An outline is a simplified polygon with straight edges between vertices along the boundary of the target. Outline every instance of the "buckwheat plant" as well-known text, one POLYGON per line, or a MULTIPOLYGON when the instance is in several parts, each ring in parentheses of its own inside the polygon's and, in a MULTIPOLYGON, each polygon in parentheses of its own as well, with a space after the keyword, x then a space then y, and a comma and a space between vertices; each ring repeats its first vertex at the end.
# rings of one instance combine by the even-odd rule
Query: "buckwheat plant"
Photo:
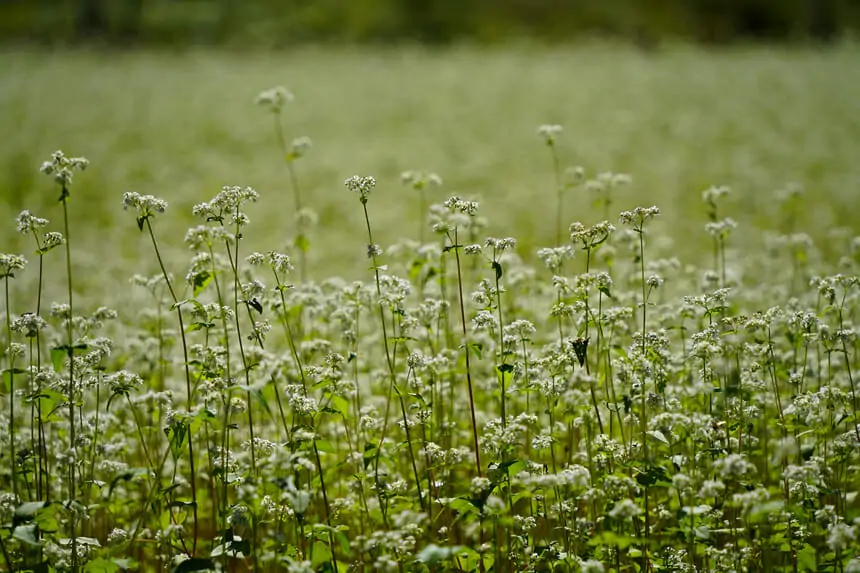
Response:
POLYGON ((189 481, 193 519, 193 536, 189 556, 193 557, 196 552, 198 540, 198 519, 197 486, 193 435, 191 431, 191 417, 194 406, 192 388, 193 384, 189 360, 189 354, 182 308, 184 302, 178 298, 173 283, 164 263, 152 225, 152 221, 157 215, 165 213, 168 206, 167 202, 151 195, 142 195, 136 192, 125 192, 122 199, 123 209, 137 212, 136 223, 140 232, 146 230, 150 238, 157 260, 176 312, 182 345, 186 395, 185 406, 185 416, 174 415, 169 424, 169 436, 174 443, 181 443, 187 440, 189 471, 189 481))
POLYGON ((563 130, 562 125, 552 124, 545 124, 538 127, 537 133, 544 141, 545 145, 549 148, 552 160, 553 172, 555 180, 556 210, 556 246, 562 245, 563 235, 563 223, 564 219, 563 210, 563 193, 565 189, 562 179, 562 175, 556 142, 559 135, 563 130))
MULTIPOLYGON (((62 204, 65 242, 68 307, 69 318, 74 317, 73 284, 69 227, 68 205, 74 172, 86 170, 90 162, 84 157, 72 158, 67 157, 59 150, 53 153, 50 160, 43 162, 40 171, 51 178, 61 189, 58 201, 62 204)), ((76 461, 76 446, 75 403, 74 387, 75 383, 74 360, 74 342, 72 321, 68 320, 66 331, 67 336, 65 347, 68 357, 68 398, 69 448, 73 457, 76 461)), ((78 566, 77 519, 78 508, 72 508, 70 521, 71 535, 71 561, 73 570, 78 566)), ((73 504, 77 494, 77 478, 74 462, 70 467, 68 481, 69 504, 73 504)))
POLYGON ((288 146, 283 127, 283 109, 285 105, 294 101, 294 95, 282 85, 260 92, 256 98, 255 103, 267 109, 272 115, 275 133, 280 150, 287 166, 294 205, 294 215, 296 222, 296 236, 293 242, 293 247, 297 249, 299 254, 299 274, 301 282, 305 282, 307 278, 307 255, 310 245, 308 235, 309 223, 315 219, 315 214, 307 210, 303 203, 295 163, 309 153, 313 146, 311 139, 306 136, 296 137, 288 146))
POLYGON ((396 393, 400 404, 409 457, 414 477, 418 497, 421 508, 425 510, 425 503, 411 438, 410 425, 406 418, 406 408, 403 394, 398 385, 394 359, 394 351, 390 344, 384 309, 385 302, 383 298, 382 281, 379 271, 383 269, 378 263, 378 257, 382 255, 382 249, 374 241, 367 206, 370 194, 376 185, 376 180, 370 176, 364 177, 356 175, 348 179, 344 183, 348 190, 357 194, 363 210, 368 237, 367 256, 372 262, 378 300, 377 304, 382 332, 383 345, 389 377, 388 399, 386 401, 386 412, 381 435, 375 455, 375 478, 379 488, 379 462, 388 424, 388 406, 392 392, 396 393))
MULTIPOLYGON (((647 318, 647 310, 649 294, 663 283, 656 277, 645 278, 645 256, 644 245, 645 223, 659 215, 661 211, 655 206, 646 208, 637 206, 634 210, 622 212, 619 217, 620 222, 631 227, 638 237, 638 260, 640 268, 642 320, 641 331, 641 353, 638 359, 644 362, 648 360, 646 344, 648 339, 647 318)), ((640 421, 643 471, 647 471, 651 464, 648 448, 647 396, 645 369, 639 371, 641 400, 640 407, 640 421)), ((645 541, 643 553, 643 563, 646 569, 651 566, 648 554, 650 550, 650 523, 649 488, 645 484, 644 491, 644 535, 645 541)))
MULTIPOLYGON (((792 221, 749 218, 714 188, 706 192, 708 244, 677 249, 652 220, 660 213, 654 206, 623 212, 618 225, 573 223, 558 209, 570 241, 523 253, 534 237, 492 237, 474 202, 456 195, 426 209, 435 237, 416 233, 408 216, 384 254, 369 215, 376 179, 356 176, 344 182, 362 206, 371 274, 359 281, 333 276, 317 281, 301 277, 299 253, 247 252, 254 189, 229 186, 192 210, 198 225, 185 232, 186 261, 172 242, 176 231, 165 201, 129 191, 122 199, 155 253, 158 274, 131 278, 139 293, 108 294, 101 281, 74 283, 67 211, 55 234, 46 220, 24 211, 15 222, 36 255, 0 254, 3 317, 0 506, 0 569, 86 573, 106 571, 395 572, 588 572, 857 571, 860 548, 860 401, 857 396, 860 240, 849 230, 827 232, 826 245, 803 232, 804 196, 795 196, 792 221), (65 269, 52 276, 50 249, 66 245, 65 269), (65 282, 59 302, 45 303, 55 275, 65 282), (731 240, 751 247, 730 257, 731 240), (772 235, 756 226, 762 220, 778 228, 772 235), (126 313, 101 306, 120 299, 126 313), (92 313, 76 310, 97 299, 92 313)), ((580 170, 555 176, 569 209, 608 217, 626 177, 606 172, 588 181, 580 170)), ((73 177, 86 162, 55 154, 44 169, 58 184, 65 205, 73 177)), ((435 178, 411 171, 402 180, 424 206, 435 178)), ((289 96, 276 89, 260 99, 278 117, 289 96)), ((557 169, 557 128, 542 130, 557 169)), ((414 202, 387 206, 411 213, 414 202)))
POLYGON ((401 173, 401 182, 417 192, 419 196, 418 207, 418 215, 419 229, 418 238, 422 245, 425 241, 425 230, 426 226, 424 222, 427 210, 427 200, 426 193, 428 188, 437 188, 442 186, 443 182, 441 177, 435 173, 411 170, 401 173))
POLYGON ((434 224, 434 232, 445 236, 447 243, 444 248, 444 252, 454 251, 457 273, 459 302, 461 321, 462 347, 465 357, 466 377, 472 427, 473 443, 475 459, 475 472, 478 477, 482 477, 482 472, 473 387, 470 354, 474 350, 470 345, 468 334, 463 291, 463 276, 460 255, 460 250, 464 248, 459 242, 459 232, 461 227, 468 225, 469 219, 475 217, 478 207, 478 202, 465 200, 457 196, 452 196, 443 203, 448 216, 434 224))
POLYGON ((15 496, 19 497, 18 479, 19 469, 17 465, 15 415, 15 375, 25 371, 16 367, 15 360, 21 357, 23 352, 19 345, 12 342, 12 314, 10 302, 10 280, 15 278, 16 272, 25 268, 27 261, 22 255, 9 254, 3 253, 0 257, 0 278, 4 280, 5 320, 7 345, 5 351, 8 361, 8 367, 2 371, 4 380, 8 381, 9 393, 9 420, 11 425, 9 429, 9 450, 11 471, 12 491, 15 496))

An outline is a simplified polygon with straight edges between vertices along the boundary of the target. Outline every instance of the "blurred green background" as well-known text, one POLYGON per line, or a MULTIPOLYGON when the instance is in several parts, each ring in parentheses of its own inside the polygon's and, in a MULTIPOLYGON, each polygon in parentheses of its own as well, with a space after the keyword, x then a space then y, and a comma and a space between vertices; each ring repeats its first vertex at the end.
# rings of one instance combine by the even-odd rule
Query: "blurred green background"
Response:
MULTIPOLYGON (((848 0, 579 0, 474 0, 234 1, 146 0, 10 1, 0 1, 0 131, 0 251, 32 253, 30 240, 15 233, 13 219, 24 208, 59 223, 56 185, 37 170, 55 149, 90 158, 92 167, 76 177, 71 206, 77 284, 96 298, 107 283, 114 292, 132 274, 156 270, 151 248, 119 201, 127 189, 161 196, 172 206, 156 225, 176 276, 185 275, 188 255, 182 242, 192 205, 213 197, 223 185, 251 185, 261 193, 261 202, 251 208, 246 249, 284 249, 295 228, 289 182, 269 113, 253 104, 257 92, 275 85, 286 85, 297 97, 282 113, 287 139, 309 135, 315 148, 296 165, 306 204, 320 215, 308 256, 314 278, 366 276, 363 219, 358 201, 343 188, 342 180, 356 173, 376 176, 380 183, 369 205, 379 244, 419 237, 418 197, 399 183, 401 170, 434 170, 445 179, 444 189, 430 192, 431 202, 453 193, 480 198, 491 236, 516 236, 523 257, 554 243, 554 179, 549 151, 535 132, 541 123, 559 123, 566 128, 557 141, 562 167, 582 165, 590 179, 605 170, 631 174, 634 183, 618 191, 612 212, 652 203, 662 207, 663 252, 706 266, 711 256, 700 192, 714 183, 735 189, 725 211, 742 223, 731 243, 739 254, 763 248, 762 228, 787 228, 775 192, 794 182, 806 188, 805 203, 795 222, 835 257, 844 252, 846 243, 832 238, 859 235, 856 213, 860 205, 860 51, 851 38, 859 17, 856 3, 848 0)), ((568 195, 564 220, 593 223, 604 215, 581 189, 568 195)))
POLYGON ((506 41, 512 36, 524 36, 559 42, 585 36, 605 36, 631 39, 646 47, 666 37, 721 44, 740 39, 798 40, 807 39, 828 40, 858 28, 860 13, 856 0, 5 0, 0 3, 0 29, 5 37, 55 44, 83 40, 130 44, 175 45, 205 44, 278 47, 311 41, 388 42, 403 40, 438 43, 468 39, 486 42, 506 41))

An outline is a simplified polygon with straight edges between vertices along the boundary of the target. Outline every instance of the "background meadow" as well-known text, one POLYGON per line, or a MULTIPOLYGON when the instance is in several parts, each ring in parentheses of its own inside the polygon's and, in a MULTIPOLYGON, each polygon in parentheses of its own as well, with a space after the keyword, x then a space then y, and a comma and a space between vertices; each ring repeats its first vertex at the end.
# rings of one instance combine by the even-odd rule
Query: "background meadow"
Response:
POLYGON ((0 53, 0 231, 4 294, 0 567, 12 571, 635 571, 860 571, 857 396, 860 229, 857 225, 860 53, 850 39, 828 47, 739 45, 717 49, 667 41, 657 49, 604 40, 554 47, 520 40, 505 46, 292 46, 282 51, 148 48, 124 50, 6 45, 0 53), (69 239, 37 254, 47 231, 69 239), (296 190, 307 212, 296 218, 296 190))

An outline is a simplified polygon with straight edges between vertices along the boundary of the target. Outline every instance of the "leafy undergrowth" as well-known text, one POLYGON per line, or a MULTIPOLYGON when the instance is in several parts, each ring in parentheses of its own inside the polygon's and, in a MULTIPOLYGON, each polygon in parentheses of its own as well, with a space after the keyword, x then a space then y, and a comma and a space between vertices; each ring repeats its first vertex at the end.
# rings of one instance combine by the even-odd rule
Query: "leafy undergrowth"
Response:
POLYGON ((729 189, 714 186, 703 193, 702 217, 713 247, 699 267, 679 262, 654 231, 658 207, 633 207, 618 213, 612 193, 630 177, 561 169, 556 146, 562 128, 543 125, 538 132, 553 160, 556 188, 547 205, 557 241, 522 260, 513 237, 486 237, 478 203, 454 194, 434 205, 429 192, 443 183, 434 173, 408 172, 402 179, 426 207, 415 223, 418 239, 383 247, 374 242, 374 177, 348 178, 342 196, 362 212, 365 225, 354 230, 356 253, 370 263, 365 282, 307 279, 315 217, 303 201, 296 165, 311 147, 308 138, 286 141, 279 115, 290 94, 279 88, 263 93, 257 101, 271 110, 296 214, 291 253, 246 253, 242 241, 255 230, 244 210, 259 194, 249 187, 228 187, 193 210, 200 223, 185 234, 190 261, 164 259, 164 245, 174 238, 164 200, 131 192, 123 194, 129 230, 151 244, 157 275, 132 277, 133 288, 149 294, 135 309, 81 308, 75 305, 74 231, 66 207, 74 199, 73 174, 89 163, 57 152, 41 168, 59 188, 58 233, 29 211, 18 216, 18 230, 32 237, 35 255, 0 257, 5 296, 1 558, 9 571, 586 571, 860 571, 858 456, 860 452, 856 388, 859 239, 843 236, 824 253, 794 225, 805 204, 801 189, 791 187, 776 198, 782 208, 771 229, 746 230, 765 246, 738 251, 723 200, 729 189), (47 267, 64 268, 66 299, 54 303, 41 299, 47 267), (607 220, 584 223, 563 220, 564 204, 596 203, 607 220), (9 308, 14 279, 26 274, 39 286, 9 308))

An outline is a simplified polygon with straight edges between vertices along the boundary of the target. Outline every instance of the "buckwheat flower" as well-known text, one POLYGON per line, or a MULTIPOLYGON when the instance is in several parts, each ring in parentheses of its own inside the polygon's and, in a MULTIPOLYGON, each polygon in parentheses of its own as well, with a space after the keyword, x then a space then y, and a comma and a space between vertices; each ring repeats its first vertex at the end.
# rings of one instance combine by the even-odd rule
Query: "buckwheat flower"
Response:
POLYGON ((619 216, 619 221, 623 224, 632 226, 635 231, 640 232, 645 221, 652 218, 659 216, 660 212, 659 208, 655 206, 649 207, 643 207, 639 206, 631 211, 624 211, 619 216))
POLYGON ((530 321, 523 319, 518 319, 506 325, 505 330, 506 334, 514 336, 520 340, 529 340, 532 335, 536 332, 536 327, 530 321))
POLYGON ((641 514, 641 509, 628 497, 617 502, 608 515, 614 519, 620 519, 624 520, 631 519, 641 514))
POLYGON ((431 186, 438 187, 443 184, 442 178, 434 172, 425 172, 410 170, 401 173, 401 181, 403 184, 411 186, 414 190, 419 191, 431 186))
POLYGON ((464 247, 464 254, 473 256, 482 254, 482 246, 479 244, 471 244, 473 245, 468 245, 464 247))
POLYGON ((32 313, 25 313, 12 322, 11 329, 15 332, 21 333, 28 338, 33 338, 42 330, 47 327, 47 323, 42 317, 32 313))
POLYGON ((475 494, 480 494, 484 492, 490 488, 491 484, 490 479, 483 477, 476 477, 472 479, 471 484, 470 490, 475 494))
POLYGON ((578 464, 574 464, 558 472, 558 484, 562 486, 569 486, 582 489, 588 488, 591 484, 591 475, 588 469, 578 464))
POLYGON ((544 139, 545 143, 550 146, 554 145, 555 138, 563 131, 563 126, 556 124, 543 124, 538 127, 537 134, 544 139))
POLYGON ((845 565, 844 569, 844 573, 860 573, 860 557, 855 557, 857 558, 852 559, 845 565))
POLYGON ((449 211, 462 213, 463 214, 472 216, 477 213, 478 206, 478 202, 464 200, 457 196, 452 196, 443 203, 443 204, 449 211))
POLYGON ((111 545, 122 543, 128 539, 129 535, 127 531, 123 529, 117 528, 113 528, 109 533, 107 537, 107 542, 111 545))
POLYGON ((37 230, 45 226, 50 222, 46 219, 40 218, 33 215, 27 210, 23 210, 16 218, 16 227, 17 231, 23 234, 28 234, 37 232, 37 230))
POLYGON ((306 136, 303 136, 293 139, 288 157, 289 160, 295 160, 305 156, 312 149, 313 145, 312 140, 306 136))
POLYGON ((730 218, 726 218, 720 221, 710 222, 705 225, 705 232, 713 238, 725 238, 731 234, 731 231, 737 227, 737 222, 730 218))
POLYGON ((512 238, 487 238, 484 244, 488 247, 492 247, 496 251, 503 251, 514 248, 516 244, 516 239, 512 238))
POLYGON ((840 552, 847 548, 856 538, 856 533, 855 528, 839 521, 832 524, 828 531, 827 545, 835 552, 840 552))
MULTIPOLYGON (((253 443, 254 451, 258 457, 263 457, 271 455, 277 447, 275 443, 265 439, 255 437, 253 443)), ((252 445, 251 440, 247 440, 242 443, 243 450, 250 451, 252 445)))
POLYGON ((734 505, 741 508, 744 513, 748 513, 752 509, 765 503, 770 499, 770 494, 765 488, 761 487, 746 491, 734 494, 732 500, 734 505))
POLYGON ((255 104, 267 108, 274 113, 279 113, 285 104, 294 101, 294 96, 288 89, 282 86, 277 86, 260 92, 255 99, 255 104))
POLYGON ((372 243, 367 243, 367 258, 372 259, 380 256, 383 254, 383 250, 378 244, 372 243))
POLYGON ((265 256, 261 253, 257 252, 254 252, 246 257, 246 262, 250 265, 255 266, 259 266, 265 264, 266 260, 265 256))
POLYGON ((147 218, 152 217, 156 214, 164 213, 168 206, 167 202, 151 195, 141 195, 135 192, 125 192, 123 195, 123 210, 133 209, 137 210, 142 218, 147 218))
POLYGON ((361 203, 367 203, 369 195, 376 185, 376 181, 374 177, 370 176, 361 177, 363 176, 354 175, 344 181, 344 185, 351 191, 358 194, 361 203))
POLYGON ((591 559, 581 562, 581 573, 604 573, 604 567, 601 562, 596 560, 591 559))
POLYGON ((531 443, 532 449, 537 450, 549 449, 551 446, 554 440, 550 435, 542 434, 533 438, 531 443))
POLYGON ((570 259, 574 257, 574 250, 569 246, 562 246, 564 247, 548 248, 541 248, 536 253, 539 258, 551 272, 556 273, 560 270, 565 260, 570 259))
POLYGON ((717 200, 729 194, 730 192, 730 188, 726 186, 713 186, 702 192, 702 201, 713 206, 717 200))
POLYGON ((242 399, 238 397, 232 397, 229 404, 229 409, 232 414, 240 414, 246 412, 246 402, 242 399))
POLYGON ((569 227, 569 234, 571 242, 581 244, 584 250, 595 248, 606 241, 610 235, 617 229, 607 221, 603 221, 590 227, 586 227, 580 222, 574 222, 569 227))
POLYGON ((476 331, 491 329, 495 329, 496 325, 496 318, 490 311, 484 310, 480 310, 473 319, 473 326, 476 331))
POLYGON ((716 480, 705 480, 698 494, 698 498, 711 498, 718 497, 725 489, 725 485, 722 481, 716 480))
POLYGON ((207 250, 213 245, 226 241, 231 244, 234 242, 235 237, 220 226, 200 225, 187 230, 184 241, 189 248, 196 251, 207 250))
POLYGON ((672 480, 673 487, 680 493, 686 492, 689 488, 692 482, 691 477, 681 473, 673 475, 672 480))
POLYGON ((45 253, 60 245, 64 244, 65 240, 62 234, 58 232, 49 232, 44 235, 42 247, 39 251, 41 253, 45 253))
POLYGON ((0 278, 14 278, 15 271, 24 269, 27 263, 26 259, 21 255, 1 253, 0 256, 0 278))
POLYGON ((664 283, 664 279, 657 275, 651 275, 646 279, 646 283, 649 288, 652 289, 661 287, 664 283))
POLYGON ((248 301, 261 298, 265 292, 265 285, 260 281, 255 279, 250 282, 240 284, 240 290, 244 299, 248 301))
POLYGON ((268 264, 274 271, 280 275, 284 275, 290 273, 294 268, 288 255, 276 252, 277 251, 268 251, 266 254, 268 260, 268 264))
POLYGON ((420 351, 415 350, 410 353, 407 359, 407 366, 411 369, 416 369, 424 367, 426 363, 426 359, 420 351))
POLYGON ((7 351, 7 355, 14 359, 15 358, 20 357, 24 355, 26 350, 24 345, 19 343, 13 342, 8 346, 7 351))
POLYGON ((39 170, 46 175, 53 177, 55 181, 65 189, 71 186, 74 171, 83 171, 88 167, 89 163, 87 159, 82 157, 74 158, 66 157, 62 151, 58 150, 53 153, 50 161, 43 162, 39 170))
POLYGON ((143 381, 138 375, 125 370, 113 373, 104 377, 103 381, 114 395, 127 395, 132 390, 143 385, 143 381))
POLYGON ((67 303, 59 303, 53 302, 51 305, 50 316, 54 318, 62 320, 64 323, 71 319, 71 309, 67 303))

